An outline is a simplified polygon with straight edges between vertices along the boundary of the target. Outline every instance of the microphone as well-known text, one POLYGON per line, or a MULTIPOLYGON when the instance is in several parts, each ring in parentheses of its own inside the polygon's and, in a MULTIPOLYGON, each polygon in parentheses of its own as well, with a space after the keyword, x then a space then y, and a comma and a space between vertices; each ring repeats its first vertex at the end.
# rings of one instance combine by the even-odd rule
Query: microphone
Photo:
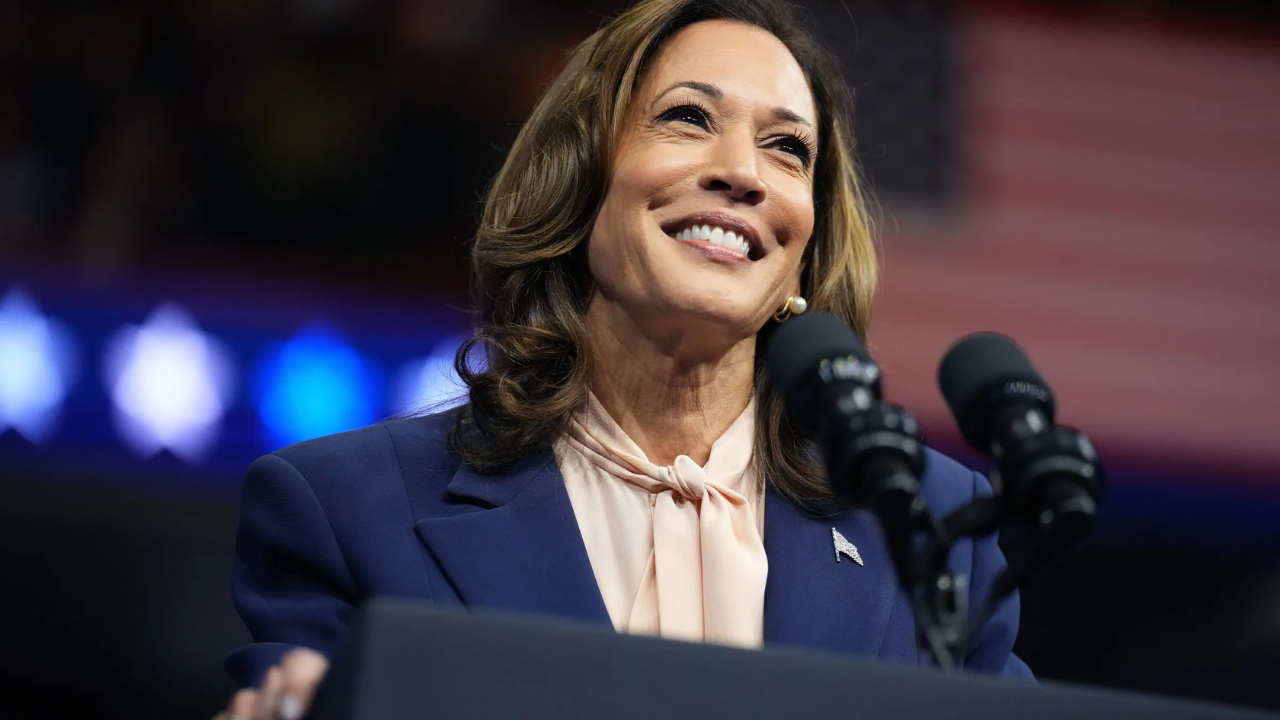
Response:
POLYGON ((902 584, 909 589, 915 585, 911 559, 911 532, 928 514, 919 492, 924 456, 918 423, 904 409, 882 402, 881 373, 854 330, 842 320, 828 313, 810 312, 790 318, 775 331, 766 352, 766 368, 772 382, 784 399, 790 420, 816 436, 823 450, 829 482, 838 497, 873 512, 880 520, 902 584))
MULTIPOLYGON (((959 636, 950 618, 943 634, 953 655, 965 653, 1002 600, 1010 595, 1040 564, 1087 533, 1094 524, 1102 488, 1102 469, 1095 449, 1081 432, 1054 424, 1056 408, 1053 394, 1022 349, 1007 336, 984 332, 960 339, 945 355, 937 373, 940 389, 965 441, 972 447, 995 461, 991 478, 996 497, 980 497, 941 520, 945 541, 964 535, 985 535, 995 531, 1002 516, 1020 517, 1039 532, 1031 551, 1014 558, 994 580, 982 607, 973 615, 959 636)), ((940 546, 933 551, 929 566, 939 568, 944 550, 940 546)))
POLYGON ((1061 548, 1086 534, 1094 524, 1102 491, 1103 473, 1095 448, 1081 432, 1056 425, 1054 395, 1021 348, 1008 337, 992 333, 979 333, 961 339, 946 354, 939 368, 938 380, 941 392, 968 445, 996 461, 992 479, 1004 511, 1023 518, 1039 530, 1048 550, 1061 548))
POLYGON ((766 366, 771 379, 785 401, 790 419, 817 436, 824 450, 831 485, 839 497, 864 507, 886 492, 917 496, 924 461, 917 422, 903 410, 881 402, 882 391, 881 372, 850 325, 829 313, 813 312, 793 317, 776 330, 766 354, 766 366))

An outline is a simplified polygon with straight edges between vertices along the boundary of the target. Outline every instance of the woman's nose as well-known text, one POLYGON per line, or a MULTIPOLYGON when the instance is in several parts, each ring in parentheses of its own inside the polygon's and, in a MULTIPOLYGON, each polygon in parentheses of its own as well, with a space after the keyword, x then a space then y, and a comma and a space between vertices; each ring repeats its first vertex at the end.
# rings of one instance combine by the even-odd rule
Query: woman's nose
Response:
POLYGON ((717 141, 711 153, 710 159, 700 176, 700 184, 703 189, 724 193, 735 201, 756 205, 764 201, 766 194, 766 187, 758 172, 757 149, 751 138, 737 138, 727 134, 717 141))

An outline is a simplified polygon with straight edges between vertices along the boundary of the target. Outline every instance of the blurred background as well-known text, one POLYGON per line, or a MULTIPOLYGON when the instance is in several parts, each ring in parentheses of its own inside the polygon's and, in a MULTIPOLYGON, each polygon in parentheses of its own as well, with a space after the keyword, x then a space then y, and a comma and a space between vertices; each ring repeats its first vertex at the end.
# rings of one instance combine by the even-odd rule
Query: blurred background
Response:
MULTIPOLYGON (((247 639, 228 598, 240 476, 254 457, 295 441, 365 424, 457 391, 447 363, 468 329, 466 247, 485 184, 566 51, 626 4, 617 0, 12 0, 0 4, 0 562, 0 717, 210 717, 234 689, 220 668, 224 655, 247 639)), ((870 342, 886 371, 888 396, 921 416, 933 444, 981 467, 959 444, 935 387, 934 367, 951 341, 973 330, 997 330, 1016 336, 1058 391, 1061 420, 1089 431, 1109 464, 1112 485, 1096 536, 1025 588, 1019 651, 1040 677, 1280 709, 1280 271, 1280 5, 1226 0, 977 1, 809 0, 804 7, 854 83, 860 155, 879 202, 885 278, 870 342)))

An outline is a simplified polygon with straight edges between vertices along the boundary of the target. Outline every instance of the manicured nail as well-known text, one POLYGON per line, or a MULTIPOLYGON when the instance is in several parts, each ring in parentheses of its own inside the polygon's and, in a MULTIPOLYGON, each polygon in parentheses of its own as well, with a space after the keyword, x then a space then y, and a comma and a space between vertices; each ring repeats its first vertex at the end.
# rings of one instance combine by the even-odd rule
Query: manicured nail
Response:
POLYGON ((290 694, 284 694, 281 698, 279 708, 280 717, 284 720, 298 720, 302 717, 303 711, 302 703, 297 696, 290 694))

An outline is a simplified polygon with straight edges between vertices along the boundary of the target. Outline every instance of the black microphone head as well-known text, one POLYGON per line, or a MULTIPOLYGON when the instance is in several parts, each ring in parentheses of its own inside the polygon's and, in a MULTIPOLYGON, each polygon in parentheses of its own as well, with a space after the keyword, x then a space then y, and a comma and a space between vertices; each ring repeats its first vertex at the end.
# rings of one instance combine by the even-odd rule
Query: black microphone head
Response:
POLYGON ((847 373, 839 373, 840 368, 854 370, 860 380, 879 398, 880 394, 879 370, 871 359, 856 331, 846 322, 827 312, 810 312, 790 317, 774 331, 766 351, 765 362, 772 383, 785 400, 790 416, 801 424, 813 427, 813 393, 817 386, 839 380, 851 379, 847 373))
POLYGON ((1055 405, 1052 393, 1021 348, 1008 336, 992 333, 980 333, 964 337, 946 353, 939 368, 938 378, 940 389, 966 441, 974 448, 985 454, 990 452, 991 427, 995 414, 1000 408, 1015 403, 1035 406, 1042 411, 1050 423, 1054 422, 1055 405))

